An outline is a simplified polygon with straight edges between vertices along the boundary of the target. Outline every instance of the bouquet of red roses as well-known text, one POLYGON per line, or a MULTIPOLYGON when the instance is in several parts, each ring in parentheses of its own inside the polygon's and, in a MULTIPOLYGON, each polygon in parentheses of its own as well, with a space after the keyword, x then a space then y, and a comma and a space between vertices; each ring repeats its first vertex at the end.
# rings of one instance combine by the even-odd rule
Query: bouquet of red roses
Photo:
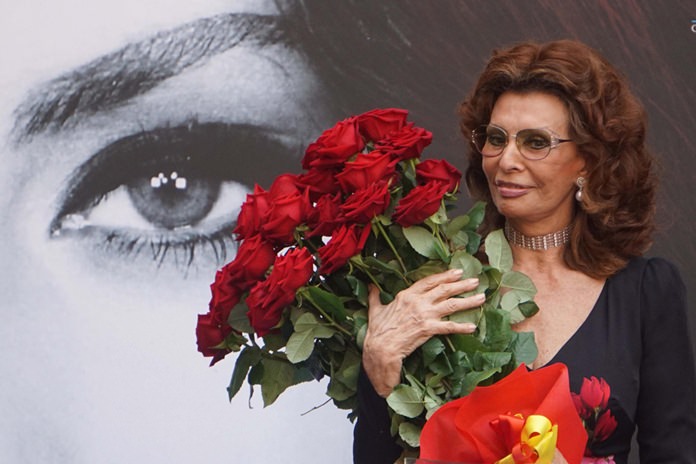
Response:
POLYGON ((309 145, 302 161, 303 173, 279 175, 266 191, 257 185, 242 206, 234 232, 240 243, 235 259, 216 272, 208 314, 198 315, 197 335, 199 351, 216 363, 232 352, 238 352, 228 391, 231 399, 247 380, 252 389, 259 384, 265 405, 271 404, 290 385, 329 376, 327 394, 337 406, 354 412, 356 387, 361 358, 361 345, 367 326, 367 285, 377 285, 384 303, 422 277, 456 267, 465 270, 462 278, 479 277, 480 285, 476 292, 487 292, 487 301, 480 307, 451 317, 477 323, 476 334, 433 337, 404 362, 403 381, 387 400, 393 415, 393 432, 402 439, 404 447, 418 446, 420 431, 428 415, 449 400, 466 395, 480 384, 491 384, 537 356, 532 333, 512 332, 510 325, 536 313, 534 284, 525 276, 512 270, 512 255, 501 230, 488 235, 485 242, 486 264, 475 257, 482 242, 476 231, 483 218, 484 205, 478 203, 466 214, 449 219, 462 174, 444 160, 421 160, 419 156, 432 139, 431 133, 408 122, 405 109, 380 109, 342 120, 309 145))

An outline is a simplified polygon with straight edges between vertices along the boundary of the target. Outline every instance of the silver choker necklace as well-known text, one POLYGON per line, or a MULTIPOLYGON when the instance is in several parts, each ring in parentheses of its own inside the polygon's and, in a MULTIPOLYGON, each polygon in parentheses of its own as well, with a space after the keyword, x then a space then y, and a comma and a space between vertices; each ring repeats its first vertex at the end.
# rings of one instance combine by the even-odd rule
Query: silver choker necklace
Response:
POLYGON ((564 245, 568 243, 570 239, 571 224, 562 229, 545 235, 535 236, 527 236, 516 230, 506 222, 504 231, 508 241, 512 245, 523 248, 536 251, 543 250, 564 245))

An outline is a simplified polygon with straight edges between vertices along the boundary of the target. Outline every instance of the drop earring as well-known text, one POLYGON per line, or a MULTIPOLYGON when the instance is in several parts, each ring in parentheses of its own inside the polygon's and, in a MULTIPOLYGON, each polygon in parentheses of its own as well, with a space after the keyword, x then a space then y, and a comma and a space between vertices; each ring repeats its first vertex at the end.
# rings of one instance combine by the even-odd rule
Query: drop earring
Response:
POLYGON ((575 182, 578 188, 578 189, 575 194, 575 198, 578 202, 582 202, 583 194, 583 189, 585 182, 585 178, 581 176, 577 178, 575 182))

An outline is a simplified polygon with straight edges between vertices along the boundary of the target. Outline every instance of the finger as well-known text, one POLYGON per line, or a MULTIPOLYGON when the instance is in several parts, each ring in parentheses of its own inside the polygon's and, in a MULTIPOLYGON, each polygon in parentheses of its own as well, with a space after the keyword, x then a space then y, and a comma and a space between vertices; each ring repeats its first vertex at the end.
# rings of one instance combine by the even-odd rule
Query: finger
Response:
POLYGON ((411 288, 417 289, 420 291, 427 291, 437 287, 437 286, 446 283, 459 281, 463 273, 462 269, 452 269, 447 271, 428 276, 414 283, 411 288))
POLYGON ((485 301, 486 297, 484 293, 479 293, 468 297, 462 298, 453 297, 448 298, 440 303, 436 306, 440 317, 452 314, 460 311, 473 309, 482 305, 485 301))
POLYGON ((382 306, 381 301, 379 296, 380 292, 376 285, 371 284, 369 285, 368 302, 368 318, 370 318, 372 313, 374 309, 382 306))
POLYGON ((452 321, 441 321, 433 327, 433 332, 437 334, 443 335, 448 334, 470 334, 474 332, 477 328, 475 324, 471 323, 459 323, 452 321))
POLYGON ((436 303, 451 297, 473 291, 479 286, 479 278, 471 278, 469 279, 461 280, 453 282, 444 283, 431 290, 433 293, 433 303, 436 303))

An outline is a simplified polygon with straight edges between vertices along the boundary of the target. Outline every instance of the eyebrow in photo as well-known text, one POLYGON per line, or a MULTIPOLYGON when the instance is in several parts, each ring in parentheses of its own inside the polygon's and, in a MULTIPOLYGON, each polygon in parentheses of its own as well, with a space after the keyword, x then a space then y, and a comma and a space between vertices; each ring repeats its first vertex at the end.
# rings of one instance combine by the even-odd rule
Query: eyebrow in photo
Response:
POLYGON ((116 51, 98 58, 78 68, 49 81, 31 93, 15 110, 16 123, 13 130, 16 141, 23 142, 44 131, 54 131, 71 125, 92 114, 110 109, 152 89, 162 82, 201 61, 224 52, 242 44, 269 45, 288 42, 288 36, 281 27, 277 16, 246 14, 224 14, 194 21, 168 31, 163 31, 141 41, 129 44, 116 51))

